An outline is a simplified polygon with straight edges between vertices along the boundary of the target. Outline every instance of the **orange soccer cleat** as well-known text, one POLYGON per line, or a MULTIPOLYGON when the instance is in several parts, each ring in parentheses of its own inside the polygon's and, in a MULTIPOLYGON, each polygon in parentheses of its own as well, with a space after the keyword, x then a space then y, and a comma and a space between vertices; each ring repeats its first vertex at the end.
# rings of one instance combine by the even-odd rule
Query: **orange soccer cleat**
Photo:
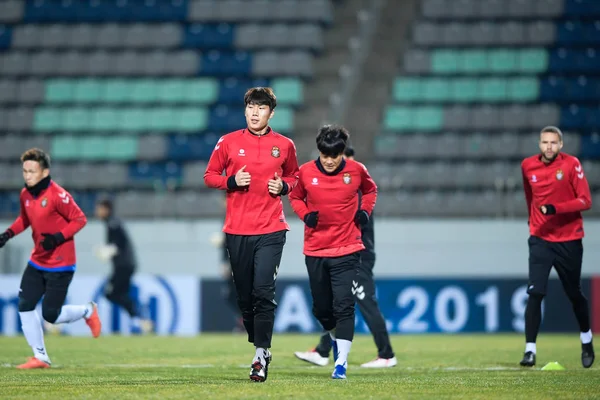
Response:
POLYGON ((96 338, 100 336, 101 330, 101 323, 98 312, 97 308, 97 304, 93 302, 91 302, 93 311, 90 317, 86 318, 85 319, 86 324, 88 325, 94 338, 96 338))
POLYGON ((39 369, 50 368, 50 364, 47 363, 34 357, 30 357, 27 362, 16 367, 18 369, 39 369))

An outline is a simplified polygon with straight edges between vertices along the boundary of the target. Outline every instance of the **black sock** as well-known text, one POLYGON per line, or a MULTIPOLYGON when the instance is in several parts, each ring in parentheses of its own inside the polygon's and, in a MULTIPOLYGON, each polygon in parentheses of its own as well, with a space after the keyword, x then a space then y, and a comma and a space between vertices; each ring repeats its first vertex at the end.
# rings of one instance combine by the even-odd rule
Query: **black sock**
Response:
POLYGON ((323 357, 328 358, 332 347, 331 341, 331 337, 329 333, 330 332, 326 332, 321 336, 320 341, 315 350, 318 352, 321 357, 323 357))
POLYGON ((528 300, 525 312, 525 325, 526 343, 535 343, 539 330, 541 322, 541 307, 542 301, 544 296, 537 294, 529 294, 528 300))

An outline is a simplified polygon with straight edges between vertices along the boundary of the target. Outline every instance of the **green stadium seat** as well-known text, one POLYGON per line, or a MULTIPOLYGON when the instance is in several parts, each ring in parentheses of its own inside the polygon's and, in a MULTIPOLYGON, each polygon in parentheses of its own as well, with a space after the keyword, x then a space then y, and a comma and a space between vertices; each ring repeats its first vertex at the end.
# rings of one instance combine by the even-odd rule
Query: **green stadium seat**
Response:
POLYGON ((78 139, 72 136, 58 136, 52 138, 50 147, 50 151, 53 160, 65 160, 63 161, 75 160, 81 158, 81 148, 80 143, 78 139))
POLYGON ((387 108, 384 118, 384 129, 395 132, 400 132, 410 130, 412 127, 412 114, 411 110, 407 107, 392 106, 387 108))
POLYGON ((419 107, 415 109, 413 119, 413 126, 415 130, 424 131, 429 131, 440 130, 442 126, 443 122, 443 112, 441 107, 419 107))
POLYGON ((47 81, 45 87, 45 98, 46 102, 53 103, 66 103, 72 101, 74 89, 74 85, 67 80, 63 79, 56 79, 47 81))
POLYGON ((392 92, 393 100, 397 102, 404 102, 417 101, 421 99, 422 89, 421 80, 417 78, 402 77, 395 80, 393 86, 392 92))
POLYGON ((101 137, 93 136, 91 137, 84 137, 80 139, 81 143, 81 157, 85 160, 97 161, 106 159, 108 155, 108 139, 101 137))
POLYGON ((294 114, 292 110, 288 108, 284 107, 280 108, 278 107, 275 111, 274 115, 270 122, 272 129, 278 132, 285 133, 289 133, 293 130, 294 126, 294 114))
POLYGON ((461 63, 459 67, 460 72, 468 74, 474 74, 483 73, 487 72, 488 68, 488 57, 486 52, 481 50, 467 50, 462 52, 461 63))
POLYGON ((539 82, 537 78, 531 77, 522 77, 510 80, 508 87, 508 95, 510 100, 517 102, 525 102, 537 100, 539 96, 539 82))
POLYGON ((63 114, 61 108, 51 107, 41 107, 36 110, 34 117, 34 121, 33 126, 35 131, 42 132, 50 132, 60 130, 62 129, 62 124, 63 114))
POLYGON ((156 131, 163 132, 161 131, 173 130, 177 126, 179 113, 176 108, 160 107, 155 108, 147 110, 147 123, 145 124, 148 130, 152 131, 156 131))
POLYGON ((186 86, 191 82, 181 79, 167 79, 169 80, 157 81, 156 84, 156 100, 161 103, 182 103, 186 102, 186 86))
POLYGON ((102 132, 113 131, 119 128, 119 113, 118 109, 109 107, 103 107, 99 108, 95 108, 92 113, 91 118, 91 122, 90 127, 92 131, 98 132, 102 132))
POLYGON ((481 80, 480 90, 479 97, 481 101, 488 102, 502 102, 507 100, 507 79, 503 78, 491 78, 481 80))
POLYGON ((100 80, 94 79, 86 79, 77 81, 74 85, 73 101, 79 103, 96 103, 100 101, 102 97, 102 84, 100 80))
POLYGON ((431 60, 431 68, 434 73, 443 74, 454 74, 460 71, 461 57, 460 52, 455 50, 435 50, 432 55, 431 60))
POLYGON ((217 80, 209 78, 203 78, 199 79, 195 79, 190 81, 186 81, 186 85, 183 94, 184 95, 183 100, 188 103, 207 104, 212 104, 217 102, 219 94, 219 84, 217 80))
POLYGON ((102 102, 107 103, 120 103, 128 101, 130 97, 130 93, 131 89, 127 81, 123 79, 112 79, 103 81, 102 102))
POLYGON ((70 132, 74 131, 78 132, 89 131, 90 129, 92 116, 93 114, 89 109, 80 107, 76 107, 74 108, 66 109, 63 115, 62 126, 65 131, 70 132))
POLYGON ((301 80, 296 78, 282 78, 278 79, 274 79, 272 83, 272 87, 277 97, 277 101, 283 105, 292 105, 296 106, 302 104, 304 100, 303 85, 301 80))
POLYGON ((187 133, 185 132, 191 133, 200 131, 206 129, 208 122, 208 112, 206 109, 196 108, 186 108, 177 110, 176 120, 172 128, 180 132, 187 133))
POLYGON ((139 140, 137 137, 123 136, 114 137, 108 138, 107 149, 108 153, 108 159, 118 161, 124 161, 135 160, 138 154, 138 146, 139 140))
POLYGON ((542 48, 537 49, 529 49, 521 50, 518 56, 517 65, 519 72, 524 73, 541 73, 545 72, 548 68, 548 52, 542 48))
POLYGON ((452 81, 451 86, 451 97, 453 101, 458 102, 474 102, 478 100, 479 90, 479 83, 478 79, 470 78, 457 78, 452 81))
POLYGON ((134 133, 144 131, 150 126, 149 123, 151 117, 149 111, 145 109, 141 108, 128 108, 119 111, 117 119, 117 130, 125 132, 130 132, 134 133))
POLYGON ((517 71, 518 62, 517 57, 519 52, 510 50, 499 49, 497 50, 491 50, 488 57, 489 67, 489 71, 492 73, 509 73, 517 71))
POLYGON ((450 82, 448 79, 436 78, 428 78, 423 80, 422 93, 422 99, 427 102, 443 102, 449 100, 451 95, 450 82))
POLYGON ((134 103, 156 103, 158 100, 158 84, 154 81, 150 79, 139 80, 131 81, 127 84, 129 91, 128 101, 134 103))

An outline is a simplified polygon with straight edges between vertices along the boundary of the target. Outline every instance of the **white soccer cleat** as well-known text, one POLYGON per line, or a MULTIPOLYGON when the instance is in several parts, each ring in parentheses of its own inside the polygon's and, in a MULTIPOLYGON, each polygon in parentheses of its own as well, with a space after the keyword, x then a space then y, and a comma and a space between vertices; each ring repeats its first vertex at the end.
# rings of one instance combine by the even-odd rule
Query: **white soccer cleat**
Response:
POLYGON ((393 367, 397 365, 397 361, 396 357, 389 358, 391 359, 378 358, 372 361, 365 363, 360 366, 363 368, 386 368, 393 367))
POLYGON ((323 357, 316 351, 312 350, 313 351, 301 352, 295 352, 294 354, 298 359, 320 366, 326 366, 329 362, 329 358, 323 357))

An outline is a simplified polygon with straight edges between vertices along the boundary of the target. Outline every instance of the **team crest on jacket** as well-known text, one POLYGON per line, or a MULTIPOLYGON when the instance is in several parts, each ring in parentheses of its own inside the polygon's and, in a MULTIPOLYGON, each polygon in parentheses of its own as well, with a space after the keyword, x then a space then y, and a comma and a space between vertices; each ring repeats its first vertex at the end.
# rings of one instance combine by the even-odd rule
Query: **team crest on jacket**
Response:
POLYGON ((556 179, 558 180, 562 180, 563 176, 564 176, 563 171, 559 169, 558 171, 557 169, 556 175, 556 179))
POLYGON ((351 182, 351 175, 349 173, 345 173, 343 176, 343 182, 346 184, 350 184, 351 182))
POLYGON ((44 207, 46 207, 48 202, 47 199, 48 198, 43 198, 42 203, 41 201, 41 206, 44 207))
POLYGON ((280 150, 277 146, 273 146, 271 152, 272 157, 279 158, 280 156, 280 150))

